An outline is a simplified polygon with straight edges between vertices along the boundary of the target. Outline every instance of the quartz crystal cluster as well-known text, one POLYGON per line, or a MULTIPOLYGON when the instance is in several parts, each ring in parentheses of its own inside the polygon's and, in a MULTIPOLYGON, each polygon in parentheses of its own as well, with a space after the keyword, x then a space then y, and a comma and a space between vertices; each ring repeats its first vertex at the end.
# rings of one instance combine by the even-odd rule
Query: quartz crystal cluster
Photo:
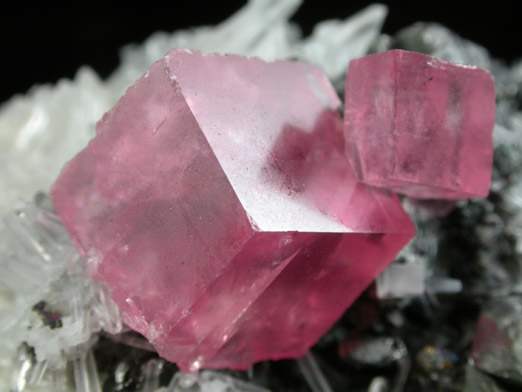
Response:
POLYGON ((177 363, 184 371, 205 367, 246 368, 260 360, 302 356, 395 256, 414 234, 414 227, 394 194, 360 185, 344 155, 340 102, 325 76, 318 68, 298 62, 265 62, 254 58, 205 54, 186 50, 174 50, 150 67, 97 126, 97 137, 67 165, 50 192, 54 205, 82 255, 89 258, 92 277, 107 282, 127 324, 147 337, 162 356, 177 363))
MULTIPOLYGON (((490 57, 487 50, 436 24, 417 23, 390 36, 379 32, 387 12, 383 5, 373 5, 343 21, 330 20, 319 23, 310 36, 302 38, 299 27, 288 20, 301 2, 297 0, 254 0, 221 24, 172 33, 157 33, 142 44, 123 48, 121 66, 104 81, 91 68, 83 67, 72 81, 62 80, 55 86, 38 86, 0 106, 0 213, 4 216, 0 228, 0 389, 13 391, 94 392, 195 392, 310 390, 314 392, 341 390, 374 391, 502 391, 521 390, 520 364, 520 296, 522 284, 522 133, 522 62, 510 66, 490 57), (155 268, 166 266, 158 258, 174 236, 145 254, 137 254, 136 248, 155 241, 133 227, 137 242, 116 242, 109 260, 100 251, 82 255, 91 261, 90 266, 77 252, 45 194, 67 160, 77 154, 94 135, 94 124, 153 63, 172 49, 182 47, 214 52, 256 56, 268 61, 294 58, 319 66, 341 97, 345 94, 345 73, 351 59, 395 49, 420 52, 444 60, 488 69, 495 79, 496 99, 493 165, 489 198, 456 201, 400 199, 417 226, 417 235, 392 264, 305 356, 294 361, 261 362, 245 372, 205 370, 191 374, 180 372, 176 366, 158 357, 154 347, 127 327, 140 312, 139 298, 153 297, 151 277, 161 275, 159 286, 163 291, 169 278, 183 280, 167 270, 140 269, 141 277, 109 276, 120 295, 128 284, 141 283, 143 288, 123 305, 123 322, 105 284, 87 277, 87 270, 98 277, 118 271, 105 262, 121 257, 125 274, 139 265, 137 258, 155 260, 155 268), (14 204, 20 198, 33 201, 14 204)), ((353 248, 343 249, 344 241, 361 241, 361 246, 385 243, 391 232, 376 234, 395 219, 376 221, 371 233, 362 234, 355 229, 300 233, 311 213, 347 228, 357 219, 342 219, 338 205, 329 203, 355 178, 350 169, 331 171, 345 148, 335 148, 321 131, 340 121, 333 113, 339 104, 327 83, 307 83, 307 88, 329 115, 312 122, 312 115, 292 119, 289 127, 267 142, 258 126, 255 141, 241 152, 247 153, 273 147, 269 158, 251 167, 266 168, 264 177, 249 177, 250 185, 260 178, 306 206, 289 238, 282 229, 284 221, 273 220, 276 231, 266 230, 267 222, 256 221, 247 190, 242 193, 227 167, 227 152, 233 152, 227 132, 212 140, 213 128, 201 120, 212 114, 212 105, 201 105, 207 96, 189 95, 183 87, 183 73, 168 65, 167 84, 174 88, 161 90, 180 107, 205 109, 205 115, 192 114, 193 148, 202 143, 192 162, 208 160, 207 171, 197 172, 198 165, 185 166, 186 180, 211 175, 231 197, 207 188, 202 194, 215 205, 235 206, 237 214, 224 214, 224 222, 239 222, 238 216, 247 217, 242 234, 255 233, 244 243, 258 245, 268 252, 277 247, 291 253, 291 248, 328 249, 320 258, 323 264, 340 254, 353 255, 353 248), (325 196, 318 185, 344 174, 346 180, 325 196)), ((217 272, 224 279, 206 287, 222 290, 227 283, 246 281, 257 284, 234 304, 196 295, 204 286, 186 287, 184 302, 192 293, 198 304, 180 316, 176 331, 194 331, 200 335, 178 334, 180 338, 204 337, 210 351, 221 345, 216 338, 226 336, 225 325, 234 326, 220 355, 246 337, 243 333, 257 333, 255 321, 277 314, 288 328, 290 312, 281 311, 293 300, 296 307, 322 312, 325 297, 316 297, 319 269, 306 270, 312 295, 300 293, 295 273, 310 267, 305 251, 300 254, 307 266, 296 272, 296 263, 286 259, 271 265, 264 259, 263 270, 234 269, 232 251, 245 255, 238 242, 219 249, 230 249, 228 267, 222 271, 200 268, 198 283, 210 282, 217 272), (297 295, 270 300, 265 294, 276 284, 297 295), (211 315, 212 331, 197 323, 201 314, 211 315), (256 297, 245 312, 232 320, 235 311, 256 297), (223 309, 230 319, 213 317, 223 309)), ((125 216, 163 237, 182 230, 195 232, 198 226, 166 226, 165 211, 183 221, 188 199, 181 198, 179 204, 169 204, 173 190, 163 183, 146 209, 141 204, 129 209, 125 216)), ((158 165, 165 155, 148 156, 139 150, 132 155, 131 144, 118 146, 120 156, 147 163, 143 173, 126 173, 120 161, 109 162, 122 187, 111 205, 98 209, 98 219, 114 219, 106 214, 133 191, 129 181, 161 178, 169 168, 158 165)), ((398 212, 395 196, 358 184, 351 195, 366 207, 380 200, 398 212)), ((158 139, 168 147, 171 118, 139 134, 145 148, 158 139)), ((275 335, 256 341, 260 354, 292 343, 275 335)), ((159 343, 169 332, 148 323, 151 313, 136 322, 159 343)), ((123 229, 115 219, 98 233, 97 243, 110 245, 108 237, 123 229)), ((326 308, 331 317, 354 299, 336 296, 326 308)), ((212 219, 211 230, 193 237, 194 244, 203 237, 215 241, 221 221, 212 219)), ((454 171, 451 193, 462 191, 467 178, 454 171)), ((192 339, 178 354, 189 357, 203 347, 192 339)), ((148 308, 159 321, 161 306, 178 302, 168 298, 148 308)), ((304 338, 310 346, 332 321, 325 324, 304 338)), ((97 194, 86 206, 94 213, 105 192, 97 194)), ((141 187, 133 198, 145 203, 148 188, 141 187)), ((86 151, 92 150, 106 132, 101 132, 86 151)), ((321 74, 317 67, 300 65, 315 75, 321 74)), ((253 64, 276 67, 275 63, 251 60, 253 64)), ((386 209, 375 206, 375 220, 386 209)), ((182 275, 189 263, 175 265, 182 275)), ((110 190, 110 181, 98 186, 103 191, 110 190)), ((208 251, 209 247, 194 248, 197 255, 208 251)), ((343 271, 334 282, 340 284, 346 276, 343 271)), ((426 101, 422 86, 415 94, 426 101)), ((432 183, 420 183, 431 193, 432 183)), ((220 61, 221 56, 208 56, 210 61, 220 61)), ((456 140, 448 134, 448 147, 456 140)), ((260 118, 250 118, 250 127, 260 118)), ((344 286, 339 291, 354 294, 344 286)), ((101 124, 116 120, 106 117, 101 124)), ((175 162, 187 162, 182 155, 175 162)), ((292 94, 281 88, 280 95, 292 94)))
MULTIPOLYGON (((70 359, 77 372, 86 367, 85 355, 96 342, 96 334, 103 331, 112 334, 119 334, 124 329, 118 309, 111 299, 107 286, 89 279, 84 262, 70 242, 68 234, 53 209, 49 199, 44 194, 38 194, 32 203, 18 203, 14 212, 6 216, 0 230, 3 241, 2 246, 3 256, 0 277, 3 293, 2 308, 10 310, 3 317, 1 346, 4 352, 17 351, 19 368, 11 373, 11 390, 16 391, 39 384, 47 369, 60 369, 60 375, 70 359), (6 300, 9 292, 17 292, 13 305, 9 308, 6 300), (15 347, 22 342, 21 347, 15 347)), ((63 385, 48 386, 50 388, 59 390, 63 385)))

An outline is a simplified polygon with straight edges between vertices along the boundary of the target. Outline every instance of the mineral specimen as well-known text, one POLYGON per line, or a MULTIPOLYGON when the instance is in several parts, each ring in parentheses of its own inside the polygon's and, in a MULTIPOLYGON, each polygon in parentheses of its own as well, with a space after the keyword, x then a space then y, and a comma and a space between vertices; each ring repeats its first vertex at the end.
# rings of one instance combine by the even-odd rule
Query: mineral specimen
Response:
POLYGON ((163 357, 178 363, 182 369, 227 367, 244 368, 259 360, 302 356, 381 271, 414 234, 414 227, 393 194, 360 184, 345 158, 338 97, 321 71, 314 66, 293 62, 266 63, 258 59, 235 56, 211 55, 176 49, 152 66, 98 124, 96 138, 67 165, 52 189, 52 202, 82 255, 90 258, 90 273, 94 278, 107 282, 127 324, 147 337, 163 357))
POLYGON ((489 300, 484 306, 482 314, 479 319, 474 338, 472 354, 473 362, 477 368, 495 376, 515 381, 522 385, 522 302, 519 296, 514 295, 489 300))
POLYGON ((393 50, 388 52, 367 56, 351 62, 347 74, 346 84, 345 135, 347 139, 347 153, 361 181, 374 186, 386 187, 415 198, 428 199, 462 199, 488 196, 492 165, 492 135, 495 113, 495 92, 493 80, 488 71, 475 67, 458 65, 436 59, 427 55, 399 50, 393 50))

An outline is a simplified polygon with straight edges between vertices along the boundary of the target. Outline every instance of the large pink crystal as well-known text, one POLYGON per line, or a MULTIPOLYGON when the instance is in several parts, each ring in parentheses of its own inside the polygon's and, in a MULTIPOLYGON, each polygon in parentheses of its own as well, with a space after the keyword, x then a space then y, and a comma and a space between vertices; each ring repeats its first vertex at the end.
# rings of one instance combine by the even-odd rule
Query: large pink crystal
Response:
POLYGON ((338 97, 319 68, 295 62, 266 63, 258 59, 233 56, 211 55, 176 49, 153 65, 97 125, 97 136, 65 168, 52 189, 52 200, 79 251, 90 260, 90 274, 97 279, 107 282, 127 324, 147 337, 162 355, 186 370, 202 367, 246 368, 256 361, 302 356, 395 256, 414 234, 414 228, 395 195, 359 184, 345 157, 338 97))
POLYGON ((374 186, 385 187, 416 198, 441 199, 455 199, 488 196, 492 165, 492 136, 495 112, 495 92, 493 79, 488 71, 479 68, 452 64, 423 54, 398 50, 393 50, 351 61, 347 74, 346 84, 345 135, 347 139, 347 153, 361 181, 374 186))

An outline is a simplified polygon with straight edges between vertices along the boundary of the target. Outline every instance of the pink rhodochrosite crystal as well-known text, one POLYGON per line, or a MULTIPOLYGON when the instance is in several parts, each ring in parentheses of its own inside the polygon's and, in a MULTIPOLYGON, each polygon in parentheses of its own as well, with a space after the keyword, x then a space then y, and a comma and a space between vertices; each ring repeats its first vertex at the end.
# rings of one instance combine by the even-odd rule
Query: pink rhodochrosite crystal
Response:
POLYGON ((97 125, 97 136, 65 168, 51 190, 54 204, 79 251, 90 260, 90 274, 96 279, 107 282, 127 324, 147 337, 162 356, 186 370, 227 367, 246 368, 256 361, 301 356, 318 340, 367 286, 382 271, 414 234, 414 227, 393 193, 370 188, 358 182, 344 155, 342 121, 338 113, 340 101, 326 78, 317 67, 295 62, 264 62, 255 58, 206 54, 176 49, 153 65, 97 125))
POLYGON ((488 71, 479 68, 452 64, 423 54, 398 50, 388 52, 367 56, 350 62, 346 80, 345 135, 347 139, 347 154, 360 180, 370 185, 389 188, 415 198, 430 199, 460 199, 488 196, 493 152, 492 139, 495 111, 495 92, 493 79, 488 71))

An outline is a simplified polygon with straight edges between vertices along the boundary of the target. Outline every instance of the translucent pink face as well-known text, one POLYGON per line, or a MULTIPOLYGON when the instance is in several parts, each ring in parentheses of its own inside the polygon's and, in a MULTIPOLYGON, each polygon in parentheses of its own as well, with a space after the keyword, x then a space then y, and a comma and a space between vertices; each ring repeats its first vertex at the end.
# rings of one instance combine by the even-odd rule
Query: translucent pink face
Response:
POLYGON ((323 74, 316 67, 293 62, 266 63, 258 59, 175 50, 153 65, 98 124, 96 138, 67 165, 51 190, 54 204, 79 250, 91 259, 90 272, 94 278, 107 282, 127 324, 150 339, 161 355, 187 370, 203 367, 247 368, 256 361, 300 356, 304 354, 385 267, 414 234, 414 227, 393 194, 360 184, 345 157, 338 97, 323 74))
POLYGON ((357 172, 359 179, 370 185, 389 188, 415 198, 439 199, 457 199, 488 196, 492 165, 492 135, 495 111, 495 92, 493 79, 487 70, 453 64, 418 53, 394 50, 388 52, 367 56, 351 62, 347 74, 346 86, 345 133, 347 141, 347 154, 357 172))

